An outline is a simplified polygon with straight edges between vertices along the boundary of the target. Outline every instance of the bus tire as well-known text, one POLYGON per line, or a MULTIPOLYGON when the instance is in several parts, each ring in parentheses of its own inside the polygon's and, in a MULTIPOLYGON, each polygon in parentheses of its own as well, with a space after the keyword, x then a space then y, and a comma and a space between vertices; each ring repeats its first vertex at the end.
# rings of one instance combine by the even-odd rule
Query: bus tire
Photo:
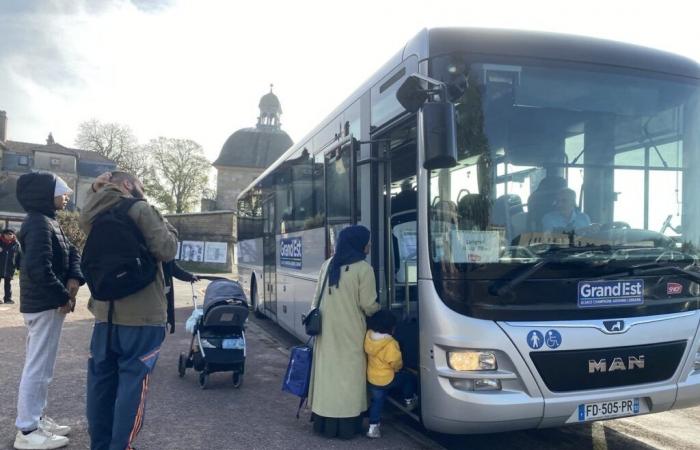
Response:
POLYGON ((259 319, 264 319, 265 317, 263 313, 259 309, 259 302, 257 286, 256 280, 253 275, 251 282, 251 295, 250 293, 252 307, 254 316, 259 319))

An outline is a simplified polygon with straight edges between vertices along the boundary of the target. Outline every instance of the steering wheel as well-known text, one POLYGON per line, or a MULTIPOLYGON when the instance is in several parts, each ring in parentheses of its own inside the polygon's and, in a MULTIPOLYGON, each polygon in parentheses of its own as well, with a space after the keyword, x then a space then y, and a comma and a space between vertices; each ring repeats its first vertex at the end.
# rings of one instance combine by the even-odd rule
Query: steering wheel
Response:
POLYGON ((615 221, 609 223, 603 224, 600 226, 600 230, 602 231, 619 230, 626 229, 628 230, 632 228, 627 222, 619 221, 615 221))

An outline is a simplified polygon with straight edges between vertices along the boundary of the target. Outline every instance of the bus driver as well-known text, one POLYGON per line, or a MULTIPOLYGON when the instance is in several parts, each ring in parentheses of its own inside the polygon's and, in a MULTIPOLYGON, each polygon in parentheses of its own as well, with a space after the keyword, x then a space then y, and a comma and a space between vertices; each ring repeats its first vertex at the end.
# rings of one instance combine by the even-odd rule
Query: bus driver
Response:
POLYGON ((576 209, 576 192, 569 188, 562 188, 557 194, 553 204, 555 208, 554 211, 549 212, 543 216, 542 223, 545 232, 578 230, 591 226, 591 221, 588 215, 576 209))

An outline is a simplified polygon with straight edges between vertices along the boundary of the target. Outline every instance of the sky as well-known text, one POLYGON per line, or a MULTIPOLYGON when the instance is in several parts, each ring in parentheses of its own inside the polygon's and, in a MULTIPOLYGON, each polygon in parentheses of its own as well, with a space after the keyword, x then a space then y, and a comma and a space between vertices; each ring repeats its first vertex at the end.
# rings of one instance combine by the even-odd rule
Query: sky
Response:
POLYGON ((0 0, 0 108, 8 114, 8 140, 43 143, 50 131, 58 143, 72 147, 79 123, 92 118, 129 125, 141 143, 160 136, 192 139, 202 145, 208 158, 214 161, 227 137, 238 129, 256 125, 259 98, 269 91, 272 82, 283 107, 282 127, 295 142, 310 131, 422 28, 444 26, 509 28, 567 33, 624 41, 675 52, 700 61, 700 31, 697 8, 686 0, 644 1, 589 0, 585 2, 492 0, 483 2, 431 0, 422 2, 405 0, 293 1, 65 0, 0 0))

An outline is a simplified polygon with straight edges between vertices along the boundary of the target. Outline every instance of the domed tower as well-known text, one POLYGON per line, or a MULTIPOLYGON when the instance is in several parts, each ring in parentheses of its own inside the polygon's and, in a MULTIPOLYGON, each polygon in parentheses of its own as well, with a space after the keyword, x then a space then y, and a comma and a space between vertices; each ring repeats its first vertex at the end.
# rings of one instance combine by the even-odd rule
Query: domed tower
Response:
POLYGON ((274 85, 270 84, 270 92, 262 97, 259 103, 260 115, 258 118, 257 128, 266 127, 272 127, 280 130, 280 116, 282 113, 281 105, 278 98, 272 91, 274 85))
POLYGON ((288 134, 281 129, 280 116, 282 112, 280 101, 272 91, 272 84, 270 91, 261 98, 259 104, 260 114, 255 127, 241 129, 233 133, 226 141, 222 148, 219 156, 213 164, 217 171, 217 191, 216 208, 220 210, 231 210, 236 209, 236 199, 239 193, 285 152, 293 143, 288 134))

